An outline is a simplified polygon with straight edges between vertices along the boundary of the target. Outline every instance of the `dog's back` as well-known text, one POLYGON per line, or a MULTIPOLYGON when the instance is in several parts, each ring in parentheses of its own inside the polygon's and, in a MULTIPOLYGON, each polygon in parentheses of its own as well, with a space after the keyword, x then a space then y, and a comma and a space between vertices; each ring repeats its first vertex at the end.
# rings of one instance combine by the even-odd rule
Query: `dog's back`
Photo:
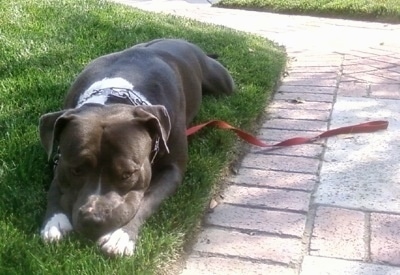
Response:
POLYGON ((219 62, 208 56, 197 46, 183 40, 173 39, 161 39, 139 44, 122 51, 100 57, 91 62, 78 77, 72 86, 65 102, 64 108, 75 108, 80 94, 87 89, 93 82, 108 78, 119 77, 132 83, 135 89, 146 95, 147 99, 153 104, 162 104, 169 110, 172 106, 181 105, 182 111, 186 112, 186 124, 190 123, 200 108, 202 93, 210 93, 215 95, 226 94, 232 94, 234 89, 234 83, 229 73, 219 62))

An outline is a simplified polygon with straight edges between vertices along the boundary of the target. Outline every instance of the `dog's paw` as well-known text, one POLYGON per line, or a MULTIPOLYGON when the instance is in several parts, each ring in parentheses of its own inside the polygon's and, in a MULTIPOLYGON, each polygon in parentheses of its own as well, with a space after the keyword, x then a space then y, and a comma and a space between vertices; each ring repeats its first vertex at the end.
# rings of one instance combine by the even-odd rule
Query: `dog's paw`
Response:
POLYGON ((73 228, 68 218, 65 214, 59 213, 53 216, 53 217, 49 219, 41 231, 41 235, 42 239, 46 242, 55 242, 60 240, 71 231, 72 231, 73 228))
POLYGON ((130 238, 129 234, 122 229, 118 229, 114 231, 101 237, 98 241, 99 246, 100 246, 102 251, 109 256, 113 257, 114 256, 132 256, 134 252, 135 246, 135 241, 130 238))

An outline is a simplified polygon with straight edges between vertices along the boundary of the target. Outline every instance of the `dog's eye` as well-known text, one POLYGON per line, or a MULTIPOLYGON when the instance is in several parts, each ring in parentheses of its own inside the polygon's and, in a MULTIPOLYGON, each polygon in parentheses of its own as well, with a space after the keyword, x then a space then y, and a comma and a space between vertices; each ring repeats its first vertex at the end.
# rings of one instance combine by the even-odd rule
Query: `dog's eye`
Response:
POLYGON ((121 175, 121 179, 123 180, 127 180, 133 177, 139 170, 140 169, 131 169, 133 170, 128 170, 122 173, 121 175))
POLYGON ((123 180, 126 180, 130 178, 133 174, 133 172, 124 172, 121 177, 123 180))
POLYGON ((84 169, 81 167, 72 167, 74 168, 70 168, 72 169, 70 170, 73 175, 76 176, 82 176, 84 172, 84 169))

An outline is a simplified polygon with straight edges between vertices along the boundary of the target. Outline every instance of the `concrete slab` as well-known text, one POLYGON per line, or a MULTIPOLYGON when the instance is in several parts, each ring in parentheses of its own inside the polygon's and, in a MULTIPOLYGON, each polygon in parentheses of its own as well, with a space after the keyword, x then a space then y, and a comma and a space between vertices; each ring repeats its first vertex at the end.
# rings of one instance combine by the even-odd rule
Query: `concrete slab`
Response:
POLYGON ((398 100, 377 100, 368 98, 338 97, 332 116, 331 128, 374 120, 389 120, 389 130, 374 133, 343 136, 329 139, 320 175, 320 184, 315 195, 315 202, 323 204, 380 211, 400 212, 400 204, 398 200, 400 196, 400 151, 400 117, 398 100))
POLYGON ((400 268, 366 263, 362 262, 353 261, 349 261, 337 259, 327 258, 311 256, 306 256, 304 259, 301 270, 300 275, 376 275, 380 274, 391 275, 400 275, 400 268))

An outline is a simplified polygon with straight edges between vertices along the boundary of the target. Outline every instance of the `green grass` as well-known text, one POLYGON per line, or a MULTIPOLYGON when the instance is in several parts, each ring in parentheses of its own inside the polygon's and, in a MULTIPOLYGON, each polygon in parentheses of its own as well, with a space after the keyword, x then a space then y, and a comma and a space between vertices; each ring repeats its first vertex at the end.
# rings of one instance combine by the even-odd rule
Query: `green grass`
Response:
POLYGON ((216 4, 216 6, 236 8, 242 8, 294 14, 299 14, 323 16, 344 18, 379 21, 400 23, 400 0, 222 0, 216 4))
POLYGON ((177 18, 147 13, 112 4, 105 1, 83 0, 15 0, 0 2, 0 106, 0 274, 141 274, 168 273, 168 269, 181 254, 185 243, 192 235, 204 211, 213 189, 217 187, 223 171, 239 152, 238 143, 233 134, 213 129, 205 130, 190 139, 190 161, 185 180, 178 193, 166 202, 160 211, 148 221, 143 230, 133 258, 111 260, 103 256, 96 245, 73 234, 58 245, 43 245, 38 234, 45 210, 46 196, 52 174, 44 152, 39 143, 37 126, 39 116, 47 112, 59 110, 66 90, 77 75, 90 60, 101 55, 123 49, 136 43, 162 37, 183 38, 197 44, 207 52, 219 54, 221 62, 229 68, 238 86, 237 93, 229 98, 206 97, 196 122, 201 122, 213 118, 223 119, 246 129, 252 129, 273 90, 285 65, 285 55, 283 50, 265 39, 222 28, 177 18))

